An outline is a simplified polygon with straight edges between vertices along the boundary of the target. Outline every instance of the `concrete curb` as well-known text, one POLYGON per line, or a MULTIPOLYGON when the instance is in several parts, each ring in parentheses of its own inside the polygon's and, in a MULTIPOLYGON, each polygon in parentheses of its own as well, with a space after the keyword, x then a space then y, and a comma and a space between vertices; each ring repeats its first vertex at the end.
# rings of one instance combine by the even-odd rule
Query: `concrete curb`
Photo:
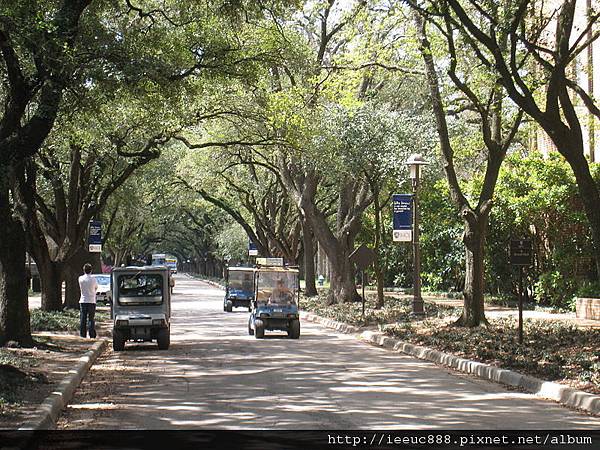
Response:
POLYGON ((225 288, 222 284, 209 280, 199 280, 202 281, 213 286, 221 289, 225 289, 225 288))
POLYGON ((350 334, 356 334, 360 332, 360 328, 355 326, 350 325, 345 323, 336 321, 331 319, 324 318, 314 314, 304 311, 300 311, 300 317, 309 321, 319 323, 329 328, 331 328, 343 333, 350 334))
POLYGON ((556 401, 564 405, 586 411, 595 415, 600 415, 600 396, 587 393, 559 383, 547 381, 513 371, 466 359, 425 347, 412 344, 387 336, 381 332, 369 331, 360 332, 360 328, 305 312, 302 312, 301 317, 310 321, 315 322, 344 333, 357 334, 358 338, 372 344, 403 353, 466 373, 472 374, 490 381, 522 389, 540 397, 556 401))
POLYGON ((54 391, 49 394, 41 404, 36 412, 18 430, 39 430, 52 429, 61 413, 73 397, 75 391, 90 368, 109 341, 103 339, 94 343, 91 349, 78 359, 76 365, 58 385, 54 391))

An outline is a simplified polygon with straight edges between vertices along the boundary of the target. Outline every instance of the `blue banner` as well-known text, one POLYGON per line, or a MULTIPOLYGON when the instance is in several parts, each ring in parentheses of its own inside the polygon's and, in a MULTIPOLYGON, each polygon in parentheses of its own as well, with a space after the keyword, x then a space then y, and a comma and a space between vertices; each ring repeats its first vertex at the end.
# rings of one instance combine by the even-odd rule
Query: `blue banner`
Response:
POLYGON ((412 229, 412 194, 393 194, 393 230, 401 230, 412 229))
POLYGON ((91 220, 89 223, 89 237, 88 244, 93 245, 102 245, 102 239, 101 226, 102 222, 98 220, 91 220))
POLYGON ((412 239, 412 194, 393 194, 393 241, 410 242, 412 239))
POLYGON ((102 237, 101 228, 102 222, 98 220, 92 220, 89 222, 88 245, 88 252, 102 252, 102 237))

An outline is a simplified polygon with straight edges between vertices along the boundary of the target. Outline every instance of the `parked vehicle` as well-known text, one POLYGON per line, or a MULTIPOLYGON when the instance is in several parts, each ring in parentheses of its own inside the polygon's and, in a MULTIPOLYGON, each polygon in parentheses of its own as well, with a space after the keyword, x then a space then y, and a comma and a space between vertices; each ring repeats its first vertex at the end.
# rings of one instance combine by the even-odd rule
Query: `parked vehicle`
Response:
POLYGON ((124 349, 126 341, 157 341, 159 349, 164 350, 168 349, 170 344, 170 329, 171 299, 169 273, 169 268, 162 266, 146 266, 142 267, 125 267, 115 268, 112 273, 112 286, 113 348, 116 352, 124 349))
POLYGON ((178 259, 170 255, 162 253, 156 253, 152 255, 152 266, 165 266, 169 268, 173 274, 177 274, 177 269, 178 259))
MULTIPOLYGON (((259 266, 255 271, 254 283, 255 293, 248 325, 248 333, 258 338, 264 338, 265 330, 279 330, 286 331, 289 338, 296 339, 300 338, 300 325, 298 305, 299 295, 299 272, 297 268, 284 267, 281 259, 281 266, 259 266)), ((269 258, 270 263, 276 258, 269 258)))
POLYGON ((177 258, 173 257, 167 257, 165 258, 165 262, 164 264, 171 269, 171 273, 174 274, 178 273, 177 272, 177 262, 178 262, 177 258))
POLYGON ((224 302, 224 311, 228 312, 232 312, 233 307, 244 307, 251 311, 251 302, 254 297, 254 273, 255 269, 251 267, 228 267, 226 273, 226 286, 224 302))
POLYGON ((155 254, 152 254, 152 266, 164 266, 166 265, 166 261, 167 255, 163 253, 159 253, 155 254))
POLYGON ((96 303, 108 305, 112 304, 111 283, 111 278, 110 274, 91 274, 97 280, 98 286, 96 293, 96 303))

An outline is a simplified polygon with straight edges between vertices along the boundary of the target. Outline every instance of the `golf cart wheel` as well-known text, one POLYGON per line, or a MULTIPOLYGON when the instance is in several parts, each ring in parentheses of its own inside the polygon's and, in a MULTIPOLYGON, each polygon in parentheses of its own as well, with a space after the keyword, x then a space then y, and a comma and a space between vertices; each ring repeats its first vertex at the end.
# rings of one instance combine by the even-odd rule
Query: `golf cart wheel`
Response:
POLYGON ((168 350, 168 349, 170 345, 170 329, 168 328, 161 328, 158 333, 157 339, 158 345, 159 350, 168 350))
POLYGON ((300 322, 297 318, 296 320, 291 321, 290 326, 288 330, 288 336, 292 339, 298 339, 300 336, 300 322))
POLYGON ((113 334, 112 332, 113 340, 113 350, 116 351, 123 351, 125 346, 125 338, 122 332, 121 332, 117 329, 113 328, 113 334))
POLYGON ((226 311, 228 312, 232 312, 233 306, 232 302, 231 301, 227 301, 226 306, 226 311))
POLYGON ((258 339, 264 338, 265 330, 264 322, 262 320, 258 319, 254 322, 255 328, 255 337, 258 339))
POLYGON ((248 332, 250 336, 254 335, 254 330, 251 325, 252 325, 252 317, 249 317, 248 324, 248 332))

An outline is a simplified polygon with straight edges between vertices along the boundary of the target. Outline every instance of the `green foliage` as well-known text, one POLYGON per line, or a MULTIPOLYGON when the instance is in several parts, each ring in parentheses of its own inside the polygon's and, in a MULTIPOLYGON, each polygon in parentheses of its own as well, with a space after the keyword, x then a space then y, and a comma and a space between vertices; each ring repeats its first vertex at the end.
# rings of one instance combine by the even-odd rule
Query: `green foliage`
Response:
POLYGON ((461 240, 462 234, 462 226, 457 213, 450 200, 447 184, 445 180, 432 180, 431 184, 427 182, 420 197, 420 205, 422 221, 422 232, 420 240, 422 252, 422 275, 424 287, 428 290, 441 291, 461 291, 464 280, 464 248, 461 240))
MULTIPOLYGON (((535 232, 533 237, 535 258, 533 270, 528 271, 528 279, 535 287, 534 295, 539 303, 566 309, 572 308, 572 298, 579 285, 593 275, 594 270, 591 258, 593 253, 591 233, 570 167, 558 154, 551 153, 547 158, 536 152, 526 156, 514 153, 509 156, 501 170, 495 196, 495 202, 490 218, 487 255, 487 282, 491 292, 512 293, 516 277, 510 268, 508 250, 510 239, 530 235, 532 228, 535 232)), ((598 169, 591 165, 598 180, 598 169)))
MULTIPOLYGON (((381 325, 396 322, 404 322, 414 320, 412 316, 412 301, 407 298, 399 298, 395 296, 386 296, 385 306, 380 309, 375 309, 376 301, 375 297, 366 295, 367 299, 365 305, 365 314, 363 318, 362 313, 362 302, 342 303, 331 305, 325 305, 326 296, 321 293, 319 297, 301 298, 301 308, 314 313, 320 316, 325 317, 341 322, 358 326, 381 325)), ((455 315, 457 311, 456 308, 440 305, 433 303, 425 303, 425 309, 426 317, 444 317, 455 315)))
POLYGON ((600 282, 596 282, 586 281, 581 284, 578 288, 576 292, 576 296, 582 298, 600 298, 600 282))
POLYGON ((322 132, 330 136, 330 159, 326 166, 329 172, 338 170, 342 175, 366 173, 376 179, 396 179, 407 170, 404 163, 411 153, 420 153, 428 157, 435 142, 433 131, 430 126, 429 117, 426 115, 394 110, 390 104, 374 103, 364 103, 355 108, 331 107, 326 110, 325 127, 322 132))
POLYGON ((380 261, 385 271, 384 286, 406 287, 412 287, 412 252, 410 243, 400 244, 393 242, 389 236, 392 232, 391 222, 386 228, 386 238, 380 250, 380 261))
POLYGON ((557 270, 541 273, 534 284, 535 294, 539 302, 543 304, 558 308, 562 308, 574 310, 573 296, 575 292, 575 284, 574 280, 566 278, 557 270))
MULTIPOLYGON (((79 310, 69 309, 57 312, 47 312, 40 309, 33 309, 30 313, 32 331, 78 331, 80 323, 79 314, 79 310)), ((95 321, 100 321, 108 319, 108 313, 103 311, 96 311, 95 321)))
POLYGON ((40 309, 35 309, 31 311, 31 327, 32 331, 75 331, 79 329, 79 311, 69 309, 58 312, 47 312, 40 309))
POLYGON ((248 256, 248 235, 238 223, 232 223, 227 225, 216 235, 215 240, 217 246, 216 255, 222 259, 228 261, 246 261, 248 256))

